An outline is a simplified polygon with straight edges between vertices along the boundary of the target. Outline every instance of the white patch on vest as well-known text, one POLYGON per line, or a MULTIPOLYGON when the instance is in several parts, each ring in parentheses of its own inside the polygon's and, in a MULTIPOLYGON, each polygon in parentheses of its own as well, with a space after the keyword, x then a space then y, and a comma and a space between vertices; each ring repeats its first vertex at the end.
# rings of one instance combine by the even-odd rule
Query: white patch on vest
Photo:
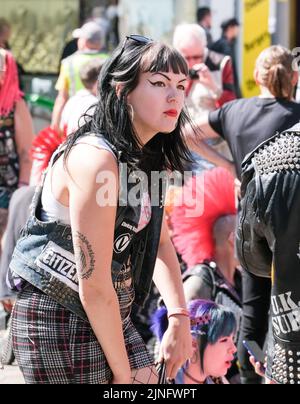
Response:
POLYGON ((114 247, 114 251, 118 254, 119 254, 126 250, 126 249, 130 243, 132 236, 128 233, 126 234, 121 235, 115 240, 114 247))
POLYGON ((68 286, 73 290, 77 292, 79 291, 77 273, 74 255, 68 251, 65 250, 53 242, 51 240, 46 246, 40 255, 36 258, 35 263, 37 266, 43 269, 68 286))

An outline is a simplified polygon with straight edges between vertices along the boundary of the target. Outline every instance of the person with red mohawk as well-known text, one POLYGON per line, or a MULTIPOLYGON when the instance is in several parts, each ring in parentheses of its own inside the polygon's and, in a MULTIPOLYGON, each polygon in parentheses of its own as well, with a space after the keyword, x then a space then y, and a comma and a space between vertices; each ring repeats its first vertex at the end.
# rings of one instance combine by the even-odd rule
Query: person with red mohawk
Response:
POLYGON ((29 156, 29 152, 33 138, 33 126, 31 117, 19 86, 17 67, 15 60, 10 52, 0 48, 0 241, 5 228, 7 217, 7 212, 10 199, 14 191, 19 187, 29 183, 31 164, 29 156))
MULTIPOLYGON (((234 177, 225 169, 220 167, 202 172, 199 176, 194 176, 186 183, 181 194, 177 194, 177 198, 181 197, 182 204, 175 198, 170 220, 172 228, 173 243, 188 268, 183 274, 186 302, 196 299, 212 300, 234 311, 239 329, 242 313, 242 285, 241 275, 235 255, 235 235, 237 210, 236 205, 234 177), (196 216, 191 214, 190 194, 197 203, 202 199, 202 212, 196 216)), ((239 383, 238 369, 234 366, 229 373, 228 377, 232 383, 239 383)))

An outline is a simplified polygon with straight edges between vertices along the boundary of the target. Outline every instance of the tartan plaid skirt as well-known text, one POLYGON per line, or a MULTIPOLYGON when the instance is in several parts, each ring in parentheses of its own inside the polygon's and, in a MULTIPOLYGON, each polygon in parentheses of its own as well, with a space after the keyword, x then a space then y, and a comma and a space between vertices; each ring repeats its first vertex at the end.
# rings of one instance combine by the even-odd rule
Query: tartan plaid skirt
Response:
MULTIPOLYGON (((92 384, 111 383, 112 373, 107 362, 103 351, 89 323, 84 321, 29 284, 20 294, 15 305, 12 317, 12 329, 14 353, 27 384, 92 384)), ((125 342, 131 369, 141 369, 153 365, 153 362, 142 339, 128 316, 123 322, 125 342)), ((121 307, 128 299, 127 290, 119 289, 117 292, 121 307)))

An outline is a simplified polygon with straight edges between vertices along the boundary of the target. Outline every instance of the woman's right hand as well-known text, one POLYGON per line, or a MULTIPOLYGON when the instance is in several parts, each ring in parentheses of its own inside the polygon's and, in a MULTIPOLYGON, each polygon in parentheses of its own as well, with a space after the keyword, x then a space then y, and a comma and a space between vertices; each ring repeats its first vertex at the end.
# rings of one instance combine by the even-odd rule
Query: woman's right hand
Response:
POLYGON ((190 319, 187 317, 179 315, 179 317, 175 316, 169 318, 169 325, 161 343, 158 364, 165 360, 166 366, 167 379, 175 379, 177 374, 180 369, 193 355, 192 343, 192 339, 190 331, 190 319))

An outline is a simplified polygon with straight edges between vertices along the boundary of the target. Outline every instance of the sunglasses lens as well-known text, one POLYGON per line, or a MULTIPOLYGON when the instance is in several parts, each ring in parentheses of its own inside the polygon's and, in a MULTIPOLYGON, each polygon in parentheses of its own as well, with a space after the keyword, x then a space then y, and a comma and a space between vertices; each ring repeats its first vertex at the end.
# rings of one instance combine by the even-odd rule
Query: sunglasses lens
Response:
POLYGON ((135 41, 138 42, 146 44, 152 42, 153 42, 153 40, 149 38, 139 35, 131 35, 126 38, 129 39, 130 39, 135 41))

